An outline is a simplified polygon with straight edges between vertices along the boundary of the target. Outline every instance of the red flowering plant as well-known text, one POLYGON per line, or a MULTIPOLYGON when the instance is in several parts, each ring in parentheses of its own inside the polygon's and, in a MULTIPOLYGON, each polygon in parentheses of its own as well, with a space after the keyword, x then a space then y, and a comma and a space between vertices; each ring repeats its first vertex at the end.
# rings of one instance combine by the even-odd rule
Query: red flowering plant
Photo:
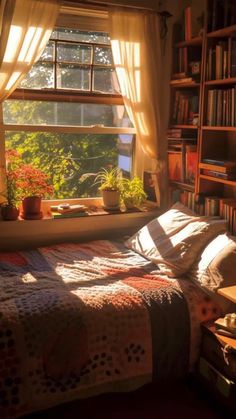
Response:
POLYGON ((39 197, 44 198, 53 194, 53 186, 49 182, 49 176, 39 169, 34 167, 29 164, 23 164, 18 168, 18 173, 17 186, 21 192, 22 198, 30 196, 35 196, 39 197))
POLYGON ((52 194, 53 192, 53 187, 49 181, 49 176, 39 169, 30 164, 23 163, 22 159, 20 154, 14 150, 6 150, 6 194, 5 196, 8 203, 9 204, 17 203, 25 197, 28 196, 37 196, 43 198, 52 194))

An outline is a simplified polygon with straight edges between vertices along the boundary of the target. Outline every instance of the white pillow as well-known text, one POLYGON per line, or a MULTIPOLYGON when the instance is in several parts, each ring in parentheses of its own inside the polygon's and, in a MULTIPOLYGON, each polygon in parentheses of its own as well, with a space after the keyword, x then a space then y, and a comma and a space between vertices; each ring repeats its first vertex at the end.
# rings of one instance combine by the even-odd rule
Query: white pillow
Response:
POLYGON ((172 208, 160 216, 154 219, 141 229, 125 242, 126 246, 134 250, 138 253, 147 258, 152 258, 153 252, 155 252, 155 248, 158 248, 159 244, 164 240, 176 233, 192 221, 200 219, 199 217, 188 208, 181 203, 177 202, 172 208))

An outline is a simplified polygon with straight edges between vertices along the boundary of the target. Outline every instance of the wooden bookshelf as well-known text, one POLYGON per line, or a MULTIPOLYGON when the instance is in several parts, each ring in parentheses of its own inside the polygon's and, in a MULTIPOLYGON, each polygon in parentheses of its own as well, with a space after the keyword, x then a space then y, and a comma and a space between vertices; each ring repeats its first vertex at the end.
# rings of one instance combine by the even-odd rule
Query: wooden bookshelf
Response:
MULTIPOLYGON (((220 161, 236 161, 236 8, 235 6, 235 16, 225 15, 223 21, 235 22, 227 27, 220 27, 222 18, 218 12, 219 21, 214 23, 209 20, 213 18, 212 9, 214 1, 206 0, 205 26, 201 36, 180 42, 175 42, 173 52, 178 57, 176 50, 186 48, 185 53, 187 57, 190 50, 193 55, 195 47, 198 55, 201 48, 201 68, 200 81, 196 80, 190 83, 170 82, 171 94, 170 115, 173 115, 173 110, 176 106, 175 99, 175 92, 179 89, 181 93, 185 89, 189 92, 199 92, 199 115, 197 124, 178 124, 172 122, 170 126, 174 129, 191 130, 197 138, 198 164, 195 186, 184 182, 170 182, 170 187, 175 187, 185 191, 194 192, 204 201, 205 197, 231 198, 236 201, 236 180, 229 180, 219 177, 220 167, 213 163, 214 169, 210 169, 211 175, 204 174, 201 162, 210 158, 214 162, 220 161), (209 30, 215 26, 217 30, 209 30)), ((182 60, 184 55, 179 54, 182 60)), ((236 212, 235 214, 235 226, 236 224, 236 212)))

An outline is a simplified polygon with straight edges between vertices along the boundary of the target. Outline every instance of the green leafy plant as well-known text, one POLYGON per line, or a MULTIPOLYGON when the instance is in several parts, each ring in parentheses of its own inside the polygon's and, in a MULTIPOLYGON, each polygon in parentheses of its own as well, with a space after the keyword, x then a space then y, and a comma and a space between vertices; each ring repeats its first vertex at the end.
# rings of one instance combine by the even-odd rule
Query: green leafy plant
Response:
POLYGON ((124 204, 127 208, 135 207, 141 205, 145 200, 147 196, 143 188, 143 183, 141 179, 139 177, 135 176, 135 177, 131 179, 126 179, 125 177, 122 181, 121 198, 124 204))
POLYGON ((123 183, 122 180, 122 173, 120 169, 116 167, 111 168, 107 169, 103 168, 97 173, 94 182, 95 184, 99 183, 100 185, 99 189, 102 190, 110 190, 121 191, 123 183))

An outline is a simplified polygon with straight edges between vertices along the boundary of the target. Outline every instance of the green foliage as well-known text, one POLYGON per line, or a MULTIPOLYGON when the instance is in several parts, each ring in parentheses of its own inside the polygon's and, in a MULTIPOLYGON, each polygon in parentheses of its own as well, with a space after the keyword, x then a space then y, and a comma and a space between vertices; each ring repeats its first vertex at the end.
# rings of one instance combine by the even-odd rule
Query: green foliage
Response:
POLYGON ((127 208, 141 205, 143 203, 147 196, 143 188, 143 184, 142 180, 138 177, 134 177, 133 179, 128 179, 124 178, 122 182, 121 197, 121 198, 123 202, 127 208))
POLYGON ((121 191, 122 187, 122 173, 120 169, 116 167, 111 168, 107 169, 103 168, 99 171, 95 178, 95 184, 99 183, 100 185, 100 190, 116 190, 121 191))

